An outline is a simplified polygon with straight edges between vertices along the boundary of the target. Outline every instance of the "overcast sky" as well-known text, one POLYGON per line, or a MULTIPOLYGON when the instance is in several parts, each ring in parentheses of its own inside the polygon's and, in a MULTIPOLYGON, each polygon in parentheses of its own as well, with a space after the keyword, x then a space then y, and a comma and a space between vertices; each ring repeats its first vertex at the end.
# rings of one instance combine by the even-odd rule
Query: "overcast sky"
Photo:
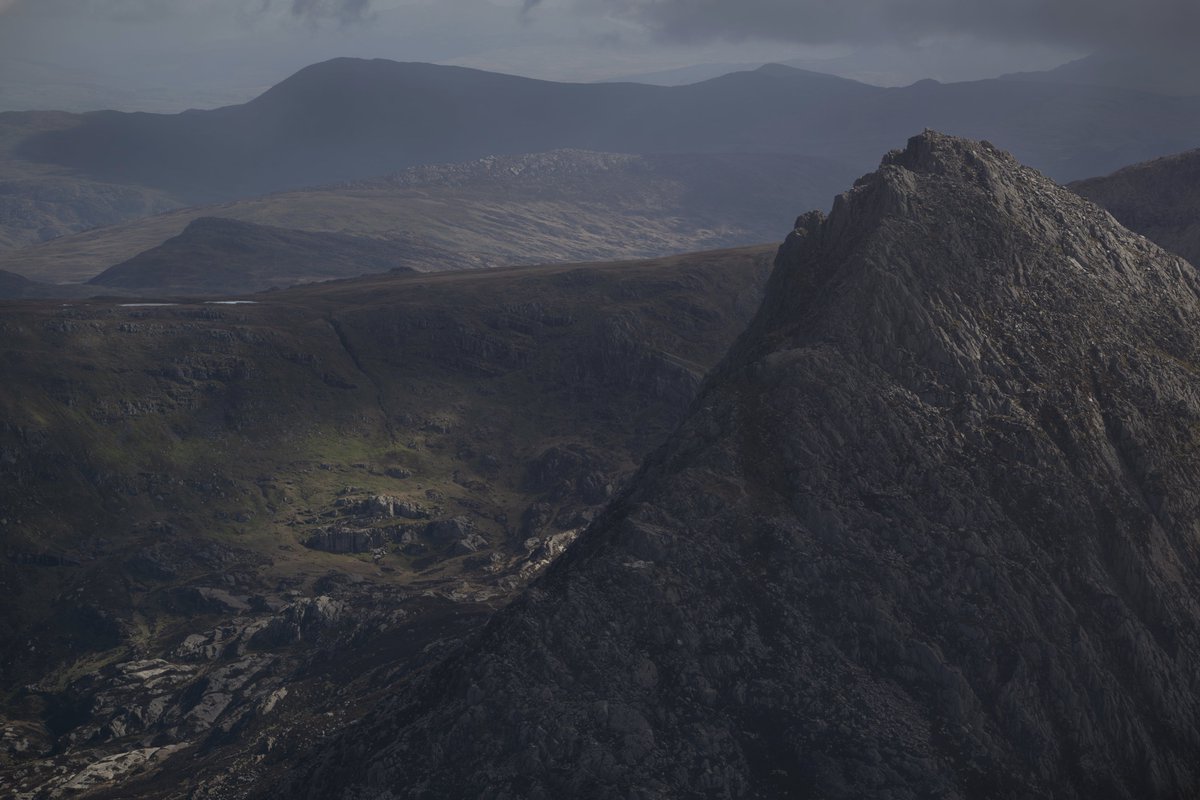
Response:
POLYGON ((903 84, 928 76, 943 80, 973 79, 1014 71, 1046 68, 1099 48, 1135 44, 1152 48, 1191 47, 1200 27, 1199 0, 474 0, 0 0, 0 109, 30 108, 179 110, 244 101, 307 64, 341 55, 452 63, 558 80, 604 80, 708 63, 739 64, 786 61, 884 84, 903 84))

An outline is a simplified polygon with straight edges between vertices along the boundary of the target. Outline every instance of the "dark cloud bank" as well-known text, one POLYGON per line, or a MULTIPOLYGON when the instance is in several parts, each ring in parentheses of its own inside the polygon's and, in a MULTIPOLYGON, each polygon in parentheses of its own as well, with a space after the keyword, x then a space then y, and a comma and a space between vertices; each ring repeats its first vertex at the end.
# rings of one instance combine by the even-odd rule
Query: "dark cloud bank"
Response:
MULTIPOLYGON (((667 39, 686 40, 760 38, 812 44, 838 42, 916 42, 936 36, 963 35, 999 42, 1034 42, 1103 48, 1155 47, 1194 48, 1196 32, 1200 30, 1200 3, 1195 0, 578 0, 578 4, 640 21, 667 39)), ((526 8, 537 7, 541 0, 527 0, 526 8)))
POLYGON ((371 0, 291 0, 291 11, 294 16, 310 19, 333 18, 346 22, 362 19, 370 10, 371 0))
MULTIPOLYGON (((87 9, 113 18, 134 20, 162 18, 170 13, 173 5, 183 5, 182 0, 89 0, 85 3, 78 0, 0 0, 0 13, 14 8, 40 6, 45 10, 76 13, 82 9, 87 9)), ((322 19, 336 19, 347 23, 365 18, 370 13, 372 0, 244 0, 243 10, 262 12, 286 8, 294 17, 316 21, 322 19)), ((229 8, 236 8, 236 4, 230 3, 229 8)))

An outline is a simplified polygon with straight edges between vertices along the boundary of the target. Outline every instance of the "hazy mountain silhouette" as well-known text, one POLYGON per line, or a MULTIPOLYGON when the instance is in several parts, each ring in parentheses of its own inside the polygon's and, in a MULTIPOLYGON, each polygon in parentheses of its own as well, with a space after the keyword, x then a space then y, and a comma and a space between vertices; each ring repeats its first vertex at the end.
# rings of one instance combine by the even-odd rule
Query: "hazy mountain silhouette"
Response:
POLYGON ((1004 77, 1016 80, 1103 86, 1137 90, 1151 93, 1192 97, 1200 96, 1200 56, 1175 50, 1165 50, 1161 52, 1135 51, 1100 52, 1045 71, 1015 73, 1004 77))
POLYGON ((408 265, 433 258, 448 268, 454 263, 454 255, 412 243, 379 240, 331 233, 312 233, 213 217, 202 217, 191 222, 183 232, 158 246, 110 268, 88 282, 93 286, 190 294, 232 294, 253 292, 309 281, 358 276, 362 274, 412 268, 408 265))
POLYGON ((35 287, 33 282, 22 276, 12 272, 0 270, 0 298, 19 298, 25 296, 26 292, 35 287))
POLYGON ((16 150, 23 158, 70 167, 96 179, 155 187, 194 201, 230 198, 345 179, 362 178, 422 163, 460 161, 489 155, 571 148, 633 153, 771 152, 819 155, 862 169, 903 132, 927 126, 973 136, 987 135, 1058 179, 1079 178, 1189 146, 1200 136, 1200 99, 1159 97, 1112 88, 1032 81, 1000 80, 941 85, 931 81, 892 90, 776 65, 676 88, 628 84, 563 84, 429 64, 339 59, 307 67, 246 105, 172 115, 101 112, 80 116, 73 127, 34 134, 16 150))
MULTIPOLYGON (((789 221, 781 208, 820 207, 853 177, 847 170, 824 160, 777 154, 670 154, 647 156, 552 150, 538 154, 484 158, 472 162, 420 166, 386 176, 208 206, 200 206, 62 238, 37 246, 0 254, 0 267, 54 282, 82 282, 181 233, 188 224, 199 217, 219 217, 274 227, 352 235, 360 244, 381 239, 398 244, 391 252, 402 264, 424 271, 654 256, 767 242, 789 221)), ((355 240, 341 256, 328 249, 334 239, 319 240, 329 258, 326 270, 314 257, 295 254, 305 268, 289 267, 292 275, 330 278, 375 271, 388 263, 371 256, 354 270, 355 240)), ((213 249, 180 242, 170 250, 170 258, 138 263, 192 272, 188 282, 212 266, 213 249)), ((239 268, 260 273, 282 254, 272 246, 262 250, 262 264, 254 263, 251 244, 268 244, 267 238, 245 237, 238 255, 239 268)), ((224 266, 221 273, 232 280, 229 291, 246 291, 235 270, 224 266)), ((144 267, 138 269, 137 285, 160 286, 144 267)), ((210 282, 207 291, 218 290, 218 282, 210 282)))

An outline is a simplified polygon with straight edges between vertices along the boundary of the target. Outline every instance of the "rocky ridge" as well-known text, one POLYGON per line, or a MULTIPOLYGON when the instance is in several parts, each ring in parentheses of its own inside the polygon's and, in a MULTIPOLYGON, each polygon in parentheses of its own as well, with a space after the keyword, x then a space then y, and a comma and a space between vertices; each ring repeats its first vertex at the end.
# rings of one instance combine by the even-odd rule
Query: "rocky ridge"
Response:
POLYGON ((1164 248, 1183 256, 1195 264, 1200 263, 1200 150, 1194 150, 1123 168, 1108 176, 1073 182, 1069 188, 1105 208, 1122 224, 1152 240, 1164 248))
POLYGON ((1200 532, 1197 528, 1200 474, 1200 286, 1193 269, 992 146, 925 132, 838 199, 829 218, 807 214, 782 247, 761 313, 694 402, 690 416, 576 544, 467 648, 423 679, 400 687, 370 717, 314 751, 290 783, 260 787, 259 796, 375 798, 450 796, 515 797, 1194 797, 1200 785, 1200 532))

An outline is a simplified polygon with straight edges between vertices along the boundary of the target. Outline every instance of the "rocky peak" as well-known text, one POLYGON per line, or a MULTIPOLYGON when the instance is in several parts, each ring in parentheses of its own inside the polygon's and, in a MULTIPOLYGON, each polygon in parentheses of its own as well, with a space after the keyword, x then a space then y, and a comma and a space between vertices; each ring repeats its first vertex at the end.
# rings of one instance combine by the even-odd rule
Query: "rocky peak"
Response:
POLYGON ((1200 787, 1200 527, 1200 316, 1195 279, 1189 267, 991 147, 926 132, 840 199, 829 219, 803 216, 782 248, 763 309, 670 440, 556 565, 469 647, 422 682, 400 688, 379 712, 323 753, 295 785, 274 790, 356 798, 436 796, 541 797, 1194 797, 1200 787))
POLYGON ((979 175, 980 168, 997 173, 1017 171, 1028 172, 1016 159, 1006 152, 998 149, 986 141, 977 141, 951 136, 929 129, 909 139, 905 148, 889 152, 882 159, 882 166, 896 166, 912 172, 953 176, 969 180, 979 175))
POLYGON ((764 307, 740 346, 743 360, 800 333, 831 339, 897 373, 917 368, 938 371, 951 362, 962 375, 977 379, 995 369, 1003 341, 1020 350, 1022 338, 1056 342, 1078 357, 1126 326, 1141 331, 1159 330, 1165 343, 1179 338, 1163 329, 1163 307, 1194 309, 1199 287, 1193 268, 1118 225, 1107 212, 1068 192, 992 145, 927 131, 886 156, 879 170, 860 179, 851 190, 839 196, 828 219, 815 212, 801 217, 779 253, 764 307))

